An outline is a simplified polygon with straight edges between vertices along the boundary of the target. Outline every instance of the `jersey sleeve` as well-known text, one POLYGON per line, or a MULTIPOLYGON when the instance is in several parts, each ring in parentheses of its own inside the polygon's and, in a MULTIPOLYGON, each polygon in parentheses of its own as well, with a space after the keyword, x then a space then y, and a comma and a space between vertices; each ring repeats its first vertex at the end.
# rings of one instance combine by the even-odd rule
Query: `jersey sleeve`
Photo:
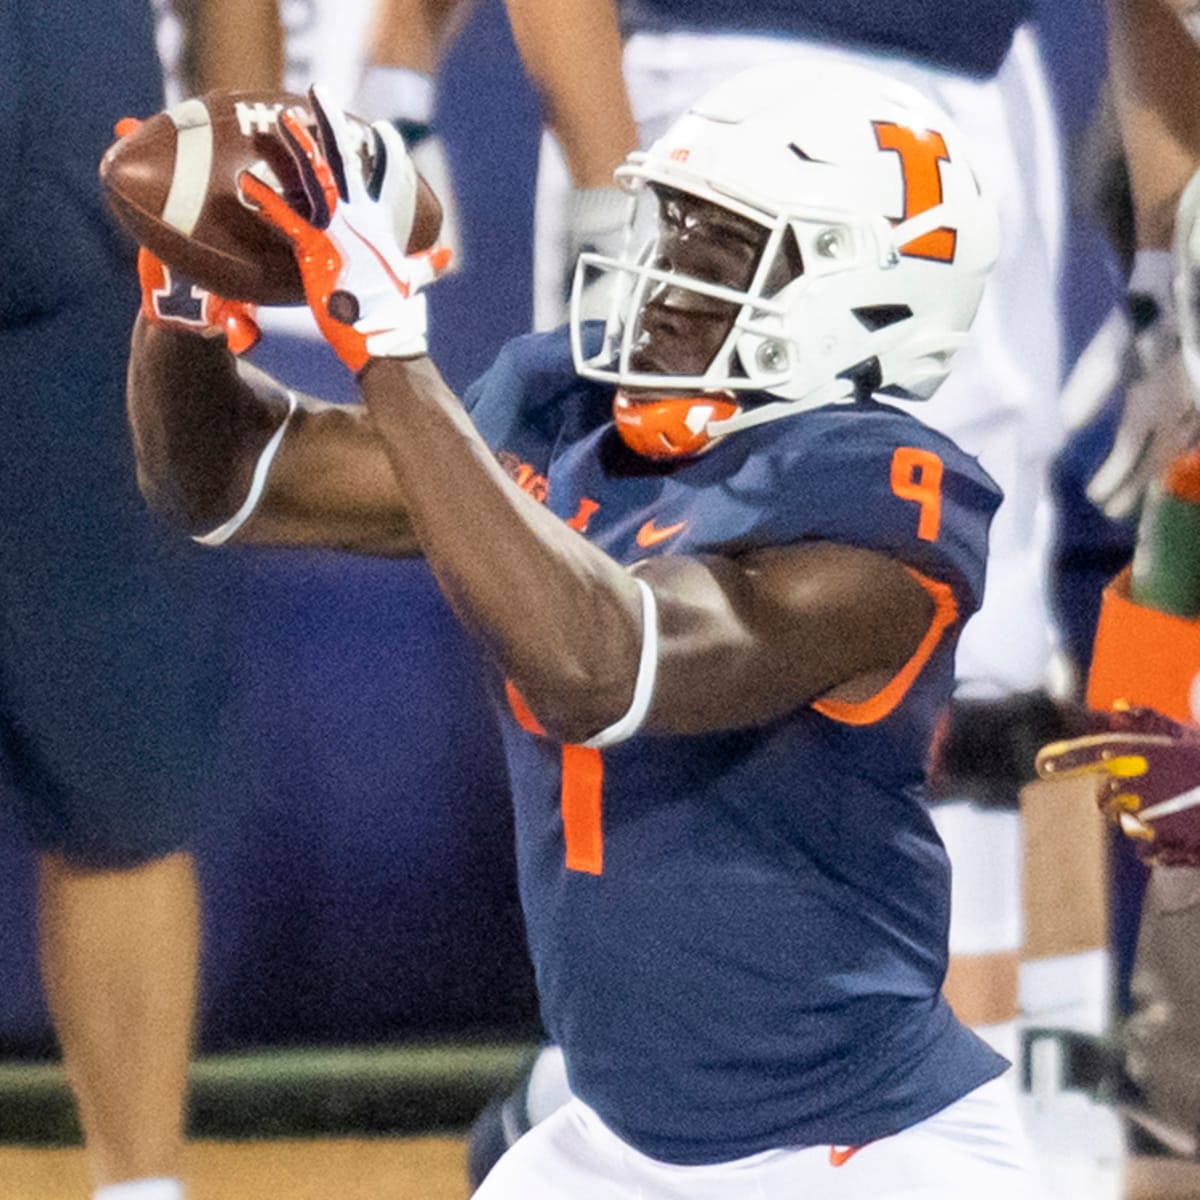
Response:
POLYGON ((883 406, 867 411, 832 410, 811 422, 798 423, 795 437, 778 463, 775 485, 784 491, 786 499, 774 509, 772 537, 784 541, 820 539, 872 549, 903 562, 927 576, 953 585, 964 615, 977 609, 983 597, 990 521, 1002 497, 998 487, 976 461, 942 435, 899 412, 883 406))
POLYGON ((516 442, 535 450, 526 414, 531 386, 527 361, 529 356, 525 343, 530 339, 518 338, 505 344, 487 371, 468 387, 463 397, 464 406, 477 430, 494 453, 502 449, 514 450, 516 442))

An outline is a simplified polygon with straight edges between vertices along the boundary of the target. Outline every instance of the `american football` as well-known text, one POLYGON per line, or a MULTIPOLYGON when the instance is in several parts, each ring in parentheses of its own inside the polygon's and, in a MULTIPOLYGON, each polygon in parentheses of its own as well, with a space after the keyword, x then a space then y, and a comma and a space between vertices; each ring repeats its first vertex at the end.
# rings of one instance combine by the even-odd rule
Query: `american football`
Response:
MULTIPOLYGON (((133 237, 173 268, 219 296, 266 305, 303 304, 305 295, 288 240, 256 215, 240 196, 236 179, 250 167, 303 214, 309 206, 299 176, 278 126, 278 117, 286 108, 300 109, 316 133, 308 99, 295 93, 215 92, 182 102, 142 122, 106 150, 99 171, 103 191, 112 214, 133 237)), ((433 246, 441 229, 443 208, 427 182, 420 177, 407 251, 413 253, 433 246)), ((376 136, 366 123, 354 117, 351 124, 362 133, 360 156, 364 178, 369 184, 375 169, 376 136)))

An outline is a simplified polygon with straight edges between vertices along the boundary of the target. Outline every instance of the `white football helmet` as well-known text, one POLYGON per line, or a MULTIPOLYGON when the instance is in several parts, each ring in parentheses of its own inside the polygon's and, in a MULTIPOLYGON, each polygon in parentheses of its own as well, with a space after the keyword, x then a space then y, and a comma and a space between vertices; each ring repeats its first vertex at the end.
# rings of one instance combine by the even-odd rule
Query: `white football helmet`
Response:
POLYGON ((642 389, 655 394, 675 433, 652 434, 634 447, 657 458, 696 453, 716 437, 788 414, 874 392, 926 399, 946 376, 954 353, 964 342, 998 249, 997 217, 974 172, 962 136, 943 112, 919 92, 880 73, 844 65, 823 70, 784 61, 738 74, 698 101, 646 153, 635 153, 615 172, 618 183, 637 194, 685 193, 741 216, 765 229, 763 250, 747 289, 682 276, 659 256, 662 230, 638 246, 636 212, 623 257, 581 254, 574 281, 570 320, 575 365, 580 375, 635 390, 633 397, 618 392, 618 411, 642 389), (631 360, 647 336, 641 318, 647 302, 668 287, 735 304, 737 310, 723 344, 702 373, 685 376, 635 368, 631 360), (580 299, 598 272, 618 277, 599 353, 585 354, 580 299), (746 392, 766 393, 778 399, 745 405, 746 392), (781 254, 792 264, 779 287, 781 254))

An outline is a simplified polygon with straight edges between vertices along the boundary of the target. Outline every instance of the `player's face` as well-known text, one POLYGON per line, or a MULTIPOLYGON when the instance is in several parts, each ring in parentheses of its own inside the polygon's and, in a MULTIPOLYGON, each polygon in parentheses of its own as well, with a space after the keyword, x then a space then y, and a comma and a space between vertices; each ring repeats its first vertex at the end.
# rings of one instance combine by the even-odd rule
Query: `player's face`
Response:
MULTIPOLYGON (((768 229, 717 205, 681 192, 659 188, 660 234, 656 267, 682 277, 745 291, 753 281, 768 235, 768 229)), ((682 376, 703 374, 726 339, 738 311, 738 303, 703 294, 680 283, 660 282, 652 286, 642 307, 631 367, 638 371, 682 376)), ((772 274, 768 292, 786 283, 797 268, 782 255, 772 274)))

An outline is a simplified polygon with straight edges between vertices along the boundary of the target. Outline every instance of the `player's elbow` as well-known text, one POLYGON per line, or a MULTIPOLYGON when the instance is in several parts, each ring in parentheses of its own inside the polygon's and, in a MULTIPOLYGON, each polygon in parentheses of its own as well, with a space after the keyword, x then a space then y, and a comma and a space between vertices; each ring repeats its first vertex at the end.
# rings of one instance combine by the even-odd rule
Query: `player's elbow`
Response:
POLYGON ((172 480, 139 462, 136 475, 138 488, 151 514, 173 530, 187 536, 195 536, 203 533, 220 521, 206 515, 198 505, 172 480))
MULTIPOLYGON (((525 680, 530 709, 547 734, 564 744, 588 744, 600 737, 605 745, 625 739, 640 727, 653 693, 657 662, 657 621, 652 600, 642 600, 642 629, 625 617, 616 617, 603 631, 598 638, 563 638, 556 653, 548 652, 550 638, 542 643, 536 672, 525 680)), ((648 587, 639 588, 642 597, 650 591, 648 587)))
POLYGON ((228 355, 201 339, 162 331, 140 320, 134 332, 126 392, 126 414, 135 458, 137 485, 152 513, 187 535, 198 536, 227 521, 238 509, 247 490, 263 437, 270 438, 273 415, 251 407, 252 429, 239 416, 243 390, 228 355))
POLYGON ((562 673, 518 689, 535 726, 545 735, 562 744, 583 744, 615 723, 629 707, 633 678, 609 681, 600 679, 592 672, 576 674, 562 673))
POLYGON ((200 534, 220 523, 228 514, 229 503, 224 488, 217 490, 196 476, 185 457, 181 458, 159 425, 130 407, 130 433, 135 456, 137 486, 151 513, 170 527, 190 536, 200 534))

